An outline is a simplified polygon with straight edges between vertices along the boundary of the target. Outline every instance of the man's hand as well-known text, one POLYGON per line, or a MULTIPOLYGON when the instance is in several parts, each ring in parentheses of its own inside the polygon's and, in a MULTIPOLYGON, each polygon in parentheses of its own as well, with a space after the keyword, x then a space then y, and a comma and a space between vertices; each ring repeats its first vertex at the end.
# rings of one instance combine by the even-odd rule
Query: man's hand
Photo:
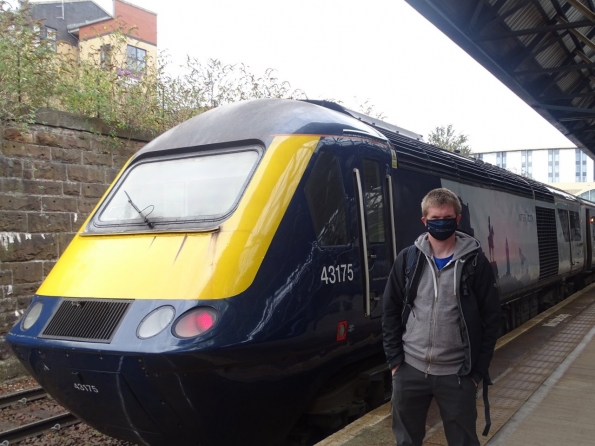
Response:
POLYGON ((394 375, 400 366, 401 365, 398 365, 392 369, 391 372, 391 376, 395 376, 394 375))

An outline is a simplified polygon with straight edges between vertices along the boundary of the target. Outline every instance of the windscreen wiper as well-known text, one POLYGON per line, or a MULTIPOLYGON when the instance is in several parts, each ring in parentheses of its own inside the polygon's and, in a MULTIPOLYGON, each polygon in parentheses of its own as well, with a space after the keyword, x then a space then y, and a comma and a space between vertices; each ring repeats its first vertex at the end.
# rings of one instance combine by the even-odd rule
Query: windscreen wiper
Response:
POLYGON ((142 212, 134 203, 128 193, 124 190, 124 192, 128 198, 128 201, 137 212, 143 219, 146 224, 152 229, 154 228, 154 224, 148 220, 147 216, 145 216, 142 212))

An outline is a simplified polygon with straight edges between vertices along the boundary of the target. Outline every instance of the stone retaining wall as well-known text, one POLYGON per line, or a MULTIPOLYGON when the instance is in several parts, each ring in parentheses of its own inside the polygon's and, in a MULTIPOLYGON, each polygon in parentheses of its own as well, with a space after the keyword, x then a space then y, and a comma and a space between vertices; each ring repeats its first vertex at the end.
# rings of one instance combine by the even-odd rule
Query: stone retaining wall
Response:
POLYGON ((100 121, 83 118, 63 112, 40 110, 35 123, 24 129, 0 123, 0 380, 15 377, 23 371, 5 341, 5 335, 27 307, 33 295, 112 181, 126 161, 151 138, 143 134, 107 136, 108 130, 100 121))

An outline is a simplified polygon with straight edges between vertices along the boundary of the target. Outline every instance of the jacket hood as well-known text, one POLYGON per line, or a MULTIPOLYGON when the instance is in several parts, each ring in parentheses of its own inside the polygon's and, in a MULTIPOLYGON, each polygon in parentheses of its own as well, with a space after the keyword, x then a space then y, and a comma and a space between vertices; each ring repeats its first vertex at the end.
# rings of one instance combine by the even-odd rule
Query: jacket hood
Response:
MULTIPOLYGON (((476 250, 479 250, 480 244, 478 240, 471 236, 462 232, 457 231, 455 234, 456 239, 454 255, 451 261, 455 261, 476 250)), ((430 243, 428 239, 429 235, 428 233, 424 233, 417 238, 414 243, 417 248, 428 257, 432 257, 433 255, 430 243)))

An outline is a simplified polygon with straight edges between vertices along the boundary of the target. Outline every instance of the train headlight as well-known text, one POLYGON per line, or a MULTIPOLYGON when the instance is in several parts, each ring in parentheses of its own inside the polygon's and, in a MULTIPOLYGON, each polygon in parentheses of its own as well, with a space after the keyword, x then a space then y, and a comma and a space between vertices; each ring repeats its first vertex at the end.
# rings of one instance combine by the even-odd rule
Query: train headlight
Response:
POLYGON ((174 318, 175 312, 174 308, 170 306, 163 306, 154 310, 142 320, 137 329, 137 336, 141 339, 146 339, 155 336, 165 329, 171 322, 174 318))
POLYGON ((208 307, 199 307, 201 308, 196 308, 182 315, 176 322, 173 328, 173 332, 177 337, 186 339, 198 336, 210 330, 218 322, 218 313, 214 308, 208 307))
POLYGON ((23 320, 22 325, 22 330, 28 330, 38 319, 41 313, 43 306, 42 302, 38 301, 28 310, 27 314, 23 320))

